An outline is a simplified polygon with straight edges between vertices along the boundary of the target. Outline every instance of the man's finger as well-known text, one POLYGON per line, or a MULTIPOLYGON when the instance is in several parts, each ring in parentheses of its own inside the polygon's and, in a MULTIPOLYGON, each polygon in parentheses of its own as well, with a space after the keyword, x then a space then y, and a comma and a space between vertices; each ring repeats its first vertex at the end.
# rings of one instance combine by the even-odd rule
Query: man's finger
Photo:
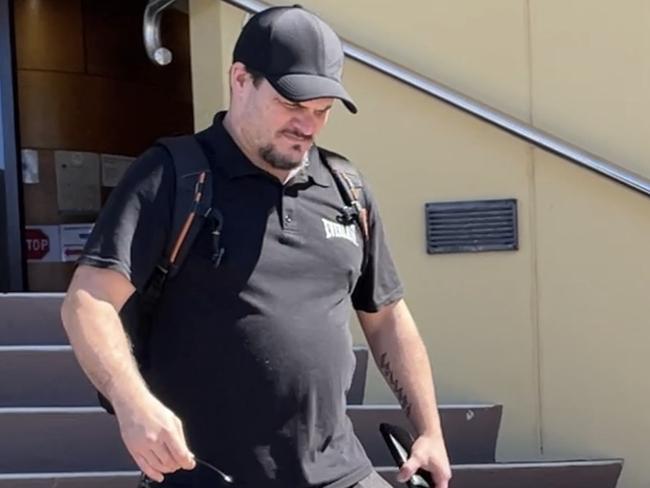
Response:
POLYGON ((186 438, 184 430, 182 421, 177 417, 177 428, 181 442, 181 446, 184 447, 184 452, 180 453, 183 458, 184 463, 181 463, 182 468, 190 470, 196 467, 195 455, 189 448, 186 438))
POLYGON ((451 468, 448 464, 444 469, 440 469, 435 471, 435 477, 432 472, 432 476, 434 479, 436 488, 448 488, 449 482, 453 475, 451 468))
POLYGON ((418 470, 421 466, 418 460, 411 456, 401 467, 397 476, 397 481, 403 483, 410 479, 418 470))
POLYGON ((164 446, 165 445, 157 445, 150 449, 145 453, 145 458, 153 468, 157 470, 162 473, 166 473, 171 472, 176 470, 178 468, 172 468, 169 466, 171 459, 164 446))
POLYGON ((151 465, 145 457, 141 455, 134 455, 133 457, 138 466, 145 475, 156 482, 160 483, 165 479, 162 473, 151 466, 151 465))
POLYGON ((196 465, 193 454, 189 450, 186 444, 184 436, 181 427, 179 432, 176 435, 170 434, 166 440, 165 445, 176 464, 184 469, 189 470, 193 469, 196 465))
MULTIPOLYGON (((165 473, 169 472, 169 471, 158 455, 158 453, 153 449, 148 449, 142 453, 142 457, 147 461, 152 468, 161 473, 165 473)), ((156 449, 160 449, 160 447, 156 446, 156 449)))
POLYGON ((183 458, 181 454, 177 452, 173 452, 171 447, 168 443, 164 443, 164 448, 168 454, 170 458, 170 462, 175 466, 175 470, 180 469, 190 470, 194 468, 195 464, 192 456, 183 458))

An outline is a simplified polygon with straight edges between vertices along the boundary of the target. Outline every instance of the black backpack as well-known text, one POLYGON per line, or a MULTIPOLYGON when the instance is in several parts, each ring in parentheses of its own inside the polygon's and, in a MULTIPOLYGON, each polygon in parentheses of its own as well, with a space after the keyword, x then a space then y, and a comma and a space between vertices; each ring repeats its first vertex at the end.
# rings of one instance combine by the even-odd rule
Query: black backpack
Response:
MULTIPOLYGON (((196 237, 203 226, 208 224, 212 237, 212 263, 218 267, 225 252, 220 241, 223 219, 221 213, 212 206, 213 196, 212 174, 208 160, 200 144, 193 134, 159 139, 156 144, 165 148, 171 156, 176 174, 176 190, 170 237, 163 257, 153 272, 142 294, 134 293, 121 310, 120 317, 132 346, 133 354, 141 371, 146 371, 148 359, 147 348, 153 313, 162 293, 166 280, 176 274, 182 265, 196 237)), ((366 267, 369 232, 367 211, 365 207, 362 178, 354 166, 345 158, 333 152, 320 148, 319 153, 322 161, 332 174, 344 204, 339 222, 345 225, 355 224, 359 226, 364 241, 362 269, 366 267)), ((109 414, 115 414, 112 406, 106 397, 97 391, 100 404, 109 414)))

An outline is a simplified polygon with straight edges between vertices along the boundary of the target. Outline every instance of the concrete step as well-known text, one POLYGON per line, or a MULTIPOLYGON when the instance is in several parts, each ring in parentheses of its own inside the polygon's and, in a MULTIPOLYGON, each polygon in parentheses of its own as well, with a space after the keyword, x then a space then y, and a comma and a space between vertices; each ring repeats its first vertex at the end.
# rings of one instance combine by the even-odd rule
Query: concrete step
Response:
MULTIPOLYGON (((65 345, 33 346, 16 345, 12 346, 0 346, 0 407, 32 407, 79 406, 98 405, 93 387, 83 373, 70 346, 65 345)), ((368 364, 368 351, 366 347, 358 346, 354 348, 356 358, 356 367, 351 388, 348 394, 348 404, 363 404, 366 376, 368 364)))
MULTIPOLYGON (((468 465, 453 465, 450 488, 615 488, 624 462, 620 458, 611 460, 544 462, 520 463, 503 463, 468 465)), ((395 477, 397 472, 396 468, 378 467, 377 471, 395 488, 402 488, 406 485, 395 482, 395 477)))
MULTIPOLYGON (((453 475, 449 488, 615 488, 622 466, 622 460, 613 460, 556 462, 520 463, 508 463, 469 465, 452 465, 453 475)), ((56 472, 5 474, 0 474, 0 488, 135 488, 139 475, 138 471, 123 471, 119 472, 56 472)), ((395 482, 396 468, 378 467, 378 472, 395 488, 403 488, 403 484, 395 482)))
POLYGON ((94 389, 83 373, 74 355, 70 346, 52 346, 0 346, 0 407, 75 406, 85 406, 97 403, 94 389))
MULTIPOLYGON (((487 463, 495 461, 496 446, 502 413, 502 405, 441 405, 439 410, 448 452, 452 463, 487 463)), ((377 466, 392 465, 393 461, 379 432, 379 424, 385 422, 400 426, 412 432, 413 430, 410 423, 398 405, 356 405, 348 407, 348 413, 353 423, 357 435, 363 444, 372 463, 377 466)))
MULTIPOLYGON (((134 465, 121 441, 116 420, 98 407, 51 407, 47 408, 0 408, 0 472, 80 471, 85 470, 98 471, 131 469, 134 465)), ((486 429, 486 425, 500 418, 500 406, 442 406, 440 412, 446 436, 451 459, 464 462, 474 462, 478 459, 494 459, 497 426, 486 429), (491 438, 480 437, 483 431, 495 432, 491 438), (469 446, 465 442, 476 442, 479 447, 469 446)), ((406 421, 395 406, 351 406, 349 410, 356 432, 375 465, 392 465, 392 460, 378 432, 378 423, 385 421, 406 426, 406 421)))
POLYGON ((57 472, 0 474, 0 488, 136 488, 139 477, 139 472, 135 471, 99 472, 57 472))
POLYGON ((50 345, 59 345, 68 343, 61 323, 59 310, 63 299, 64 293, 12 293, 10 294, 0 294, 0 345, 23 345, 27 344, 50 345))
POLYGON ((16 472, 81 471, 116 471, 135 468, 135 466, 121 440, 116 420, 98 407, 65 407, 61 408, 0 408, 0 473, 16 472))

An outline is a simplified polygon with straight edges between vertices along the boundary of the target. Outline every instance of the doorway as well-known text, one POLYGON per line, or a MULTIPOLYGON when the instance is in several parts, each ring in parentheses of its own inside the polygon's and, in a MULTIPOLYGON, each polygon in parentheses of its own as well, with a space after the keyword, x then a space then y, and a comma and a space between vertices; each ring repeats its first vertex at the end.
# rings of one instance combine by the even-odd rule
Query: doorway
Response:
POLYGON ((16 101, 22 192, 21 203, 24 225, 25 292, 64 292, 74 271, 75 262, 102 206, 124 173, 136 158, 159 137, 193 132, 193 118, 189 31, 189 20, 186 6, 178 2, 162 16, 163 41, 174 53, 174 62, 164 67, 155 65, 148 59, 142 42, 142 23, 146 0, 14 0, 13 21, 15 31, 16 101))

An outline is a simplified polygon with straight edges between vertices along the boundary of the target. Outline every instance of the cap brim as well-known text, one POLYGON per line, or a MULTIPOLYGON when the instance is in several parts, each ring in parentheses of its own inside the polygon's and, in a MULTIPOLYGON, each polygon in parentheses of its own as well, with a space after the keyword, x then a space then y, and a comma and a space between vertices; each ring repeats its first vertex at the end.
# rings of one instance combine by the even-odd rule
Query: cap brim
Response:
POLYGON ((340 99, 349 111, 353 113, 357 113, 357 108, 351 97, 340 83, 332 79, 315 75, 301 74, 289 74, 276 78, 270 77, 266 77, 269 82, 281 95, 290 100, 295 101, 305 101, 322 98, 335 98, 340 99))

